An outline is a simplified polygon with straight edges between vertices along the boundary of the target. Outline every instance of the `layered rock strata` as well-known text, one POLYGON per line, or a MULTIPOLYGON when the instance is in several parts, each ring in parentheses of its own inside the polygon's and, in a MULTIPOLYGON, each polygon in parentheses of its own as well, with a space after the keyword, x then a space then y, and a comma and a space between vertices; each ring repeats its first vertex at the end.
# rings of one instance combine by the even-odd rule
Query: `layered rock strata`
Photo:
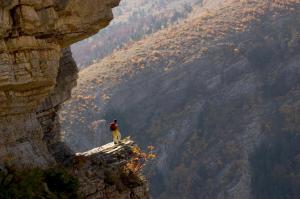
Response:
MULTIPOLYGON (((95 33, 100 29, 108 25, 112 17, 112 7, 118 6, 119 0, 89 0, 85 2, 74 0, 65 0, 61 1, 53 0, 0 0, 0 100, 0 133, 1 139, 0 144, 0 158, 4 161, 21 168, 31 166, 36 166, 47 167, 56 163, 55 159, 50 153, 53 148, 46 147, 46 143, 53 145, 47 137, 54 137, 59 135, 48 135, 45 128, 49 128, 49 124, 43 124, 47 121, 46 117, 51 117, 55 124, 56 118, 55 113, 59 106, 68 96, 66 93, 70 92, 72 86, 63 91, 58 85, 54 91, 56 80, 63 78, 68 79, 70 74, 65 74, 57 78, 59 71, 59 63, 63 49, 73 43, 89 36, 95 33), (41 105, 40 105, 46 98, 48 99, 41 105)), ((61 63, 62 72, 65 64, 61 63)))
POLYGON ((54 157, 56 161, 62 164, 69 160, 73 153, 66 145, 62 140, 60 133, 60 125, 58 113, 63 102, 71 98, 71 91, 74 86, 76 86, 76 81, 78 77, 78 71, 76 63, 73 59, 72 54, 69 48, 62 50, 62 55, 59 66, 58 73, 56 80, 56 85, 54 89, 51 93, 39 106, 37 112, 37 118, 41 125, 43 134, 43 141, 47 144, 47 148, 54 157))
MULTIPOLYGON (((37 167, 46 168, 58 166, 65 166, 77 175, 81 184, 81 193, 86 198, 146 198, 147 188, 144 183, 129 187, 126 193, 116 189, 115 183, 121 184, 126 187, 121 181, 109 184, 105 181, 106 177, 98 173, 105 174, 99 163, 108 165, 107 158, 101 152, 85 157, 85 166, 81 167, 72 166, 78 158, 61 140, 59 119, 57 114, 62 103, 70 97, 72 88, 76 85, 77 73, 77 67, 68 48, 70 44, 90 36, 109 24, 113 17, 112 8, 118 5, 119 0, 89 0, 85 1, 75 0, 0 0, 0 138, 0 164, 17 169, 25 169, 37 167), (136 187, 140 187, 143 191, 139 191, 136 187), (98 159, 103 156, 102 161, 98 159), (87 175, 93 173, 93 176, 87 175)), ((122 165, 118 163, 106 167, 119 172, 122 165)))
POLYGON ((148 188, 143 178, 134 172, 125 172, 123 168, 128 160, 134 156, 132 149, 135 145, 132 140, 127 139, 119 146, 115 147, 113 143, 110 143, 83 153, 77 153, 76 156, 74 166, 74 170, 80 181, 81 186, 79 191, 88 198, 119 199, 149 199, 148 188))

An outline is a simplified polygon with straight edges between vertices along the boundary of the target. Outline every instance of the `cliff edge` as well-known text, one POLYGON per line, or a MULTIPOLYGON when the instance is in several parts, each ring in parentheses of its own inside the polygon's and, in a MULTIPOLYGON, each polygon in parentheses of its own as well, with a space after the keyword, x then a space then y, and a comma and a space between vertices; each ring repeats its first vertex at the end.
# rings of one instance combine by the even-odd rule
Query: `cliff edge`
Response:
MULTIPOLYGON (((18 170, 37 168, 47 169, 59 166, 71 168, 69 163, 75 161, 77 157, 61 140, 59 122, 57 114, 61 104, 70 97, 71 89, 76 85, 77 73, 77 67, 68 48, 70 44, 91 36, 109 24, 113 17, 112 8, 119 4, 119 0, 88 0, 84 2, 77 0, 0 0, 0 137, 0 165, 18 170)), ((85 197, 90 193, 82 191, 85 197)), ((96 188, 100 185, 92 184, 96 188)), ((90 198, 99 198, 97 195, 90 198)), ((74 168, 69 170, 75 171, 74 168)))

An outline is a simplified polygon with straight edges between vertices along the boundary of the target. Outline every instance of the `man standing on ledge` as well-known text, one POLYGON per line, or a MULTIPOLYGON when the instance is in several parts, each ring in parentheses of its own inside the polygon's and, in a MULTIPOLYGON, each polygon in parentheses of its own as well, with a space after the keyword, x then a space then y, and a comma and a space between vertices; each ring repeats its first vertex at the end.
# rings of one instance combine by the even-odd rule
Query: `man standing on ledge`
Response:
POLYGON ((110 130, 112 131, 112 135, 114 144, 119 144, 121 140, 121 136, 117 122, 117 120, 115 120, 111 123, 110 124, 110 130))

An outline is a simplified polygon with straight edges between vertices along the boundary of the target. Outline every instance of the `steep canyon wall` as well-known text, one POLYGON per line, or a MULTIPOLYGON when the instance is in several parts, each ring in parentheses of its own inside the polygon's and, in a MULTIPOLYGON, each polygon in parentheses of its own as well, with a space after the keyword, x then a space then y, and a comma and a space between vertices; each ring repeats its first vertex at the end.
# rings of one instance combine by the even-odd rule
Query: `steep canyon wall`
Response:
POLYGON ((46 143, 53 145, 54 140, 50 141, 47 137, 56 137, 60 135, 51 135, 47 134, 51 124, 46 124, 46 117, 52 117, 51 121, 56 122, 55 113, 61 103, 67 99, 76 78, 77 69, 69 51, 62 51, 62 49, 79 40, 88 37, 107 25, 113 17, 112 12, 112 8, 118 5, 119 0, 88 0, 84 4, 77 0, 69 0, 59 1, 49 0, 45 1, 37 0, 1 0, 0 5, 0 98, 0 128, 1 138, 0 157, 1 159, 19 167, 30 166, 37 166, 46 167, 55 164, 55 159, 49 152, 46 143), (57 81, 62 84, 57 85, 57 81))
MULTIPOLYGON (((70 98, 72 89, 76 84, 78 70, 69 48, 70 44, 91 36, 109 24, 113 17, 112 8, 119 4, 119 0, 89 0, 85 1, 77 0, 0 0, 0 158, 1 176, 8 175, 5 166, 19 170, 29 169, 37 167, 46 169, 58 166, 62 166, 68 169, 77 176, 80 184, 79 191, 85 198, 147 198, 147 185, 136 176, 134 181, 129 183, 125 182, 130 179, 123 176, 121 181, 120 176, 125 174, 121 170, 123 162, 130 158, 130 146, 134 145, 130 141, 127 146, 119 147, 118 149, 108 148, 105 153, 98 151, 80 156, 80 165, 77 164, 78 157, 61 140, 59 119, 57 114, 62 103, 70 98), (112 171, 116 177, 112 182, 107 176, 112 171), (110 149, 115 152, 110 154, 110 149), (114 165, 109 164, 113 161, 114 165)), ((0 182, 0 189, 5 189, 0 182)), ((50 192, 47 187, 46 192, 50 192)))

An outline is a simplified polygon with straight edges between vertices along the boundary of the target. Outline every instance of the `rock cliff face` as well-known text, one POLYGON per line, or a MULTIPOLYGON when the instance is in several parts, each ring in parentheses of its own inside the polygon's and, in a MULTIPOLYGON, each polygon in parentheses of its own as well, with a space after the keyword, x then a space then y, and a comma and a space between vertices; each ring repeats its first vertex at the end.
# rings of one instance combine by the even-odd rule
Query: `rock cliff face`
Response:
MULTIPOLYGON (((90 0, 83 4, 79 1, 73 0, 56 1, 50 0, 45 1, 35 0, 2 0, 0 3, 0 10, 1 14, 0 23, 0 57, 1 55, 0 68, 1 72, 0 79, 0 116, 1 123, 0 128, 1 138, 0 157, 12 163, 21 167, 25 166, 40 166, 47 167, 55 162, 53 158, 50 154, 43 140, 43 132, 40 124, 37 118, 36 111, 40 112, 38 118, 42 120, 43 115, 42 111, 48 111, 51 116, 51 108, 57 109, 58 104, 66 100, 62 96, 60 100, 58 95, 64 95, 64 93, 53 95, 51 93, 56 84, 62 48, 67 47, 72 43, 96 33, 100 29, 106 26, 112 18, 112 7, 117 5, 120 1, 90 0), (50 95, 51 95, 43 105, 38 109, 39 104, 50 95), (45 103, 49 102, 48 107, 45 103)), ((64 72, 65 56, 62 61, 61 71, 64 72)), ((63 74, 58 80, 65 78, 63 74)))
MULTIPOLYGON (((300 2, 296 0, 279 1, 273 0, 228 0, 226 4, 216 9, 200 12, 175 27, 169 28, 117 52, 99 62, 79 72, 80 79, 73 98, 62 113, 65 117, 64 125, 70 142, 75 149, 84 150, 93 135, 102 134, 99 119, 109 119, 117 116, 124 133, 132 134, 140 144, 156 146, 158 155, 157 162, 150 167, 151 187, 154 198, 237 199, 299 198, 299 147, 299 143, 300 61, 300 2), (81 142, 77 142, 78 132, 87 129, 86 134, 89 139, 80 138, 81 142)), ((214 6, 214 1, 204 1, 209 2, 214 6)))
POLYGON ((76 82, 78 77, 78 70, 75 62, 72 57, 70 49, 64 49, 62 52, 62 56, 60 59, 58 74, 56 80, 56 85, 54 89, 51 93, 39 106, 37 110, 37 118, 41 125, 43 134, 43 140, 47 145, 48 150, 59 163, 63 163, 71 157, 73 153, 62 141, 60 134, 60 124, 58 114, 61 104, 66 100, 70 99, 71 95, 71 91, 74 86, 76 86, 76 82))
POLYGON ((77 73, 77 67, 68 48, 70 44, 90 36, 107 26, 113 17, 112 8, 118 5, 119 0, 88 0, 84 2, 79 0, 0 0, 0 138, 0 163, 19 169, 37 167, 46 168, 61 164, 65 165, 74 155, 70 149, 60 139, 60 128, 57 113, 62 103, 70 97, 71 89, 76 85, 77 73))
POLYGON ((77 153, 75 158, 74 169, 76 174, 79 178, 81 187, 80 186, 80 191, 86 195, 86 198, 109 199, 150 199, 147 186, 144 179, 134 173, 124 171, 122 167, 124 163, 132 158, 132 152, 131 147, 135 146, 131 140, 128 139, 124 141, 122 146, 115 147, 113 143, 110 143, 83 153, 77 153))

